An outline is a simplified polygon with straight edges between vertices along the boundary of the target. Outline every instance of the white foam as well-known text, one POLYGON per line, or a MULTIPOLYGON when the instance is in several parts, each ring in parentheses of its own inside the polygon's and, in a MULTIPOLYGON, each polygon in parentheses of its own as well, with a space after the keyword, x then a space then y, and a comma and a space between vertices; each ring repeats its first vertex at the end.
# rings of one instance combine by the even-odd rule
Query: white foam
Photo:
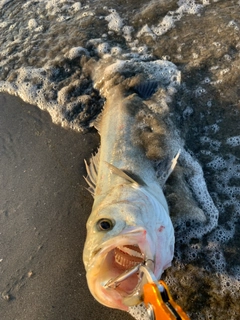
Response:
MULTIPOLYGON (((203 226, 202 231, 201 228, 192 231, 193 234, 199 238, 204 234, 208 233, 216 227, 218 223, 219 212, 213 202, 211 197, 208 192, 202 169, 198 162, 192 158, 192 156, 185 150, 181 151, 180 159, 181 163, 183 163, 185 167, 189 168, 191 173, 189 177, 187 177, 189 183, 194 194, 195 198, 201 206, 208 220, 206 225, 203 226)), ((193 235, 188 234, 187 238, 193 237, 193 235)))
POLYGON ((146 54, 148 50, 148 48, 145 44, 144 46, 141 46, 137 48, 139 54, 146 54))
POLYGON ((207 107, 211 107, 212 105, 212 101, 210 99, 207 103, 207 107))
POLYGON ((114 56, 120 56, 122 52, 122 49, 118 46, 114 46, 116 47, 112 47, 111 50, 111 55, 114 56))
POLYGON ((159 25, 151 28, 155 35, 160 36, 167 32, 169 30, 174 27, 174 20, 173 16, 168 15, 166 16, 165 16, 159 24, 159 25))
POLYGON ((218 151, 222 143, 223 142, 214 139, 208 138, 210 137, 203 135, 205 136, 200 137, 200 139, 201 143, 205 145, 206 144, 210 146, 212 150, 218 151))
MULTIPOLYGON (((146 80, 152 80, 159 81, 162 85, 166 86, 168 94, 167 98, 165 100, 175 93, 175 88, 180 84, 181 74, 180 72, 174 64, 168 61, 160 60, 145 62, 140 59, 137 54, 138 59, 124 60, 118 60, 114 63, 108 64, 104 69, 104 73, 96 71, 97 78, 95 78, 95 87, 101 91, 108 86, 108 78, 110 82, 114 74, 122 70, 133 69, 138 70, 139 73, 143 73, 146 80)), ((157 107, 153 110, 158 113, 159 106, 155 106, 157 107)), ((100 63, 99 67, 101 70, 102 66, 100 63)), ((155 108, 152 104, 151 109, 155 108)), ((162 101, 163 105, 164 105, 164 101, 162 101)))
POLYGON ((36 20, 34 19, 30 19, 28 23, 28 24, 29 29, 33 30, 31 29, 36 29, 38 26, 38 24, 36 20))
POLYGON ((202 1, 202 4, 198 4, 193 0, 179 0, 177 3, 179 7, 175 11, 171 11, 165 16, 163 18, 159 23, 157 26, 152 26, 151 28, 151 32, 147 32, 148 26, 149 25, 147 25, 143 27, 145 28, 140 31, 139 36, 143 34, 148 34, 152 36, 152 31, 156 36, 160 36, 164 34, 175 26, 175 22, 176 22, 182 19, 182 17, 186 14, 199 14, 200 11, 204 6, 209 5, 209 1, 202 1))
POLYGON ((81 8, 81 3, 79 2, 75 2, 71 7, 75 13, 76 12, 79 11, 81 8))
MULTIPOLYGON (((219 131, 220 129, 219 125, 216 123, 213 124, 205 127, 204 126, 205 132, 210 133, 215 133, 219 131)), ((214 143, 217 141, 215 139, 215 142, 212 141, 212 143, 214 143)), ((220 146, 220 144, 218 141, 218 145, 220 146)))
POLYGON ((74 59, 78 57, 81 57, 83 55, 87 55, 88 57, 89 53, 85 48, 78 46, 80 47, 75 47, 70 49, 66 56, 70 59, 74 59))
POLYGON ((189 118, 192 113, 194 112, 192 108, 189 106, 188 105, 184 111, 183 110, 183 115, 184 119, 185 119, 189 118))
POLYGON ((141 37, 142 35, 146 35, 151 36, 154 40, 156 37, 156 36, 148 25, 147 24, 143 26, 137 34, 137 37, 141 37))
POLYGON ((106 42, 102 42, 104 43, 100 43, 97 47, 97 51, 100 56, 101 56, 109 52, 110 52, 110 47, 108 43, 106 42))
POLYGON ((126 41, 128 42, 132 41, 132 33, 134 30, 132 26, 124 26, 122 29, 123 35, 126 41))
POLYGON ((142 304, 140 304, 136 306, 130 307, 129 309, 129 313, 136 319, 145 320, 149 320, 149 318, 146 307, 145 306, 143 302, 142 304))
POLYGON ((206 93, 206 89, 205 89, 200 86, 196 88, 195 93, 196 97, 199 97, 206 93))
POLYGON ((223 169, 227 167, 227 163, 222 157, 218 156, 216 156, 212 161, 207 164, 207 168, 208 167, 212 168, 216 170, 223 169))
POLYGON ((240 135, 238 136, 234 136, 227 138, 226 143, 231 146, 234 147, 239 146, 240 144, 240 135))
POLYGON ((116 32, 120 32, 123 26, 123 22, 119 15, 116 11, 117 10, 111 9, 109 15, 105 17, 105 20, 108 21, 108 29, 116 32))

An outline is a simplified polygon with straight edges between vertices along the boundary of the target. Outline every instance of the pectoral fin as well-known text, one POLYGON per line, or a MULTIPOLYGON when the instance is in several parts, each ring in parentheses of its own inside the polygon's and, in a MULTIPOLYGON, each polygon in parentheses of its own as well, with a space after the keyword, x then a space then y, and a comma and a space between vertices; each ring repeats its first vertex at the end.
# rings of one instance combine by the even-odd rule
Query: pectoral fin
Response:
POLYGON ((147 81, 139 84, 134 87, 136 88, 134 88, 140 97, 145 100, 149 99, 157 90, 159 85, 157 81, 153 81, 153 80, 151 81, 147 81))
POLYGON ((181 149, 179 149, 178 152, 172 160, 170 164, 170 166, 168 174, 167 178, 168 176, 169 178, 169 176, 172 172, 174 169, 176 165, 181 152, 181 149))
POLYGON ((177 163, 179 156, 181 152, 180 148, 178 152, 170 162, 168 160, 167 164, 163 170, 163 174, 162 174, 158 177, 159 183, 160 181, 161 186, 163 186, 174 169, 177 163))

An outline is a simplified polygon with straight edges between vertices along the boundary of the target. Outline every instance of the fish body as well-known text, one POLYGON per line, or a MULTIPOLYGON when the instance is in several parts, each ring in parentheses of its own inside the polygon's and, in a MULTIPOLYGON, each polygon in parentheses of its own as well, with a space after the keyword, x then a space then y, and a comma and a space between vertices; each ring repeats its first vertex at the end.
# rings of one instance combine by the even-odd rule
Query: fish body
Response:
POLYGON ((144 148, 136 142, 136 116, 144 107, 144 102, 136 92, 127 96, 120 84, 106 88, 104 93, 106 100, 100 122, 97 127, 101 138, 101 143, 97 154, 90 159, 90 164, 86 166, 88 173, 87 181, 94 198, 92 211, 87 223, 87 236, 84 248, 83 257, 89 289, 94 297, 103 305, 113 308, 128 310, 129 306, 134 305, 140 302, 140 290, 143 280, 138 274, 134 274, 114 288, 109 288, 105 286, 107 282, 139 263, 151 261, 151 268, 158 280, 166 268, 170 266, 174 251, 174 232, 166 200, 156 174, 151 160, 147 158, 144 148))

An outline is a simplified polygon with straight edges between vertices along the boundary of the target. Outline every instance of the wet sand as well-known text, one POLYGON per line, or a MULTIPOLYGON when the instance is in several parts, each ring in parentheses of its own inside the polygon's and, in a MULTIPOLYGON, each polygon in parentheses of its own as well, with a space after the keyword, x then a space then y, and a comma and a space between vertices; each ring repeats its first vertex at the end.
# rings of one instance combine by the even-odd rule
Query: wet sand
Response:
POLYGON ((93 299, 87 287, 82 259, 82 252, 86 234, 85 225, 92 206, 92 197, 85 189, 86 184, 82 176, 86 174, 83 162, 84 158, 88 159, 97 147, 99 142, 98 134, 94 132, 83 134, 64 129, 52 123, 49 115, 35 107, 25 103, 19 98, 0 93, 0 204, 0 319, 5 320, 57 320, 61 319, 68 320, 87 319, 98 320, 117 319, 122 320, 133 319, 127 313, 103 307, 93 299))

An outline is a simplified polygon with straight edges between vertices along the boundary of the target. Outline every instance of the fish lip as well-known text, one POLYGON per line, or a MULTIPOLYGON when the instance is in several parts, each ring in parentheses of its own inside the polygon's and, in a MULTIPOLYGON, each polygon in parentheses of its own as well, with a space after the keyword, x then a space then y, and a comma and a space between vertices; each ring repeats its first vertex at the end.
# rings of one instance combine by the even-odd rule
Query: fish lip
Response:
POLYGON ((112 272, 111 268, 107 269, 104 261, 107 259, 109 253, 115 248, 120 246, 129 245, 138 245, 140 250, 143 254, 143 262, 147 260, 153 260, 153 269, 154 267, 154 260, 153 253, 150 248, 150 244, 147 238, 147 232, 144 228, 140 227, 129 227, 124 230, 118 235, 106 241, 97 247, 95 250, 96 253, 92 260, 92 262, 89 266, 87 274, 87 277, 89 284, 90 291, 98 291, 100 295, 93 294, 98 301, 103 304, 109 307, 125 310, 128 310, 129 306, 141 302, 141 296, 142 278, 139 277, 139 279, 136 285, 131 292, 122 291, 117 288, 106 288, 105 286, 107 282, 111 279, 115 277, 112 272), (104 276, 100 275, 100 271, 96 273, 96 270, 100 270, 102 267, 105 271, 104 276), (92 288, 91 290, 90 282, 92 282, 92 288), (90 280, 94 277, 94 281, 90 280), (109 298, 105 299, 106 295, 109 298), (105 295, 105 297, 103 300, 103 295, 105 295))

